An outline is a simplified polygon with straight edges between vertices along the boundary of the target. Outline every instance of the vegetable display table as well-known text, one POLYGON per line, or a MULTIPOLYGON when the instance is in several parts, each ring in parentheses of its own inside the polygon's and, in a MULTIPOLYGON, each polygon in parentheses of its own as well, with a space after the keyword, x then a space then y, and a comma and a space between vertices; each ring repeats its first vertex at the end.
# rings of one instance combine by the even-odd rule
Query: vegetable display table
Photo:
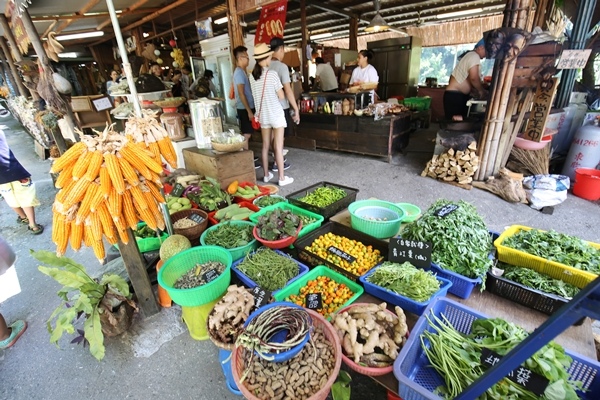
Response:
MULTIPOLYGON (((477 287, 468 299, 461 299, 452 295, 446 296, 473 309, 492 317, 502 318, 515 324, 530 332, 534 330, 550 317, 542 313, 520 305, 509 300, 495 295, 487 291, 481 292, 477 287)), ((590 358, 596 360, 596 353, 590 319, 586 318, 582 326, 572 326, 554 339, 559 344, 571 351, 590 358)), ((397 394, 398 390, 398 381, 392 373, 371 378, 387 389, 397 394)), ((333 221, 350 226, 349 210, 345 210, 330 218, 333 221)), ((381 300, 368 294, 363 294, 355 302, 380 303, 381 300)), ((407 322, 410 331, 418 319, 416 315, 406 312, 407 322)), ((389 310, 394 309, 388 305, 389 310)))

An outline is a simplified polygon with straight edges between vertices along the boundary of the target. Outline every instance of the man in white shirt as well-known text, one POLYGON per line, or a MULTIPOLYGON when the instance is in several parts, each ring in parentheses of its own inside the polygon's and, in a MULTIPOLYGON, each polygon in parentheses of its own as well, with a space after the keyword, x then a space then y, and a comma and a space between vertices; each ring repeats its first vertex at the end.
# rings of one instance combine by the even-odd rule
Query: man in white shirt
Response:
POLYGON ((486 54, 483 38, 475 46, 473 50, 466 53, 460 60, 453 71, 448 85, 444 93, 444 106, 445 118, 449 120, 461 120, 466 117, 468 110, 466 103, 472 97, 483 99, 487 98, 488 93, 482 85, 480 74, 480 60, 484 58, 486 54))
POLYGON ((333 92, 337 91, 338 87, 338 83, 337 78, 333 69, 329 63, 325 63, 324 59, 318 56, 315 61, 316 63, 316 72, 315 76, 320 83, 320 87, 323 92, 333 92))
MULTIPOLYGON (((300 122, 300 116, 297 104, 291 85, 291 80, 288 66, 282 62, 285 54, 284 43, 283 38, 275 37, 270 40, 270 47, 273 52, 272 59, 269 66, 269 70, 276 72, 282 82, 285 98, 280 101, 286 117, 287 126, 285 130, 284 136, 290 136, 292 133, 292 127, 294 123, 297 124, 300 122), (290 112, 290 107, 293 111, 293 118, 290 112)), ((286 163, 284 167, 285 171, 289 168, 289 164, 286 163)), ((277 166, 273 165, 273 171, 277 172, 277 166)))

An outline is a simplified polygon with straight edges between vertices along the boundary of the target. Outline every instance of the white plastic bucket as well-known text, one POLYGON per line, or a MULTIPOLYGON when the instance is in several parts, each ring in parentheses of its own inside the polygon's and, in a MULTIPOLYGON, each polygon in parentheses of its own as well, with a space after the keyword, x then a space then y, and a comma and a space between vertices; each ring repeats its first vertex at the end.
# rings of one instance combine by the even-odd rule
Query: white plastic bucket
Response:
POLYGON ((587 125, 580 128, 575 134, 561 174, 568 176, 572 180, 574 180, 576 168, 589 168, 594 169, 600 162, 600 127, 593 125, 587 125))

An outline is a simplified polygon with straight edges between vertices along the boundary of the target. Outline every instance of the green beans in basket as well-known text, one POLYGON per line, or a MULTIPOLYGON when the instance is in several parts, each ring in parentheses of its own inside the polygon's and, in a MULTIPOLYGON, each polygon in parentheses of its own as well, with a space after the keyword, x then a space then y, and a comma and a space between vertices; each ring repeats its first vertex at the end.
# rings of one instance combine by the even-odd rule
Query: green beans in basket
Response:
POLYGON ((221 222, 215 229, 208 232, 205 239, 205 243, 208 245, 216 245, 228 249, 244 246, 251 242, 254 239, 253 234, 253 226, 249 225, 235 225, 228 222, 221 222))
POLYGON ((307 204, 312 205, 318 207, 325 207, 334 203, 342 199, 347 196, 347 192, 342 189, 331 186, 323 186, 325 187, 320 187, 303 197, 298 199, 298 200, 307 204))
POLYGON ((261 247, 256 252, 247 254, 242 262, 235 267, 242 272, 263 288, 270 291, 282 289, 288 281, 295 277, 299 274, 299 267, 297 263, 289 257, 277 253, 273 250, 265 247, 261 247))
POLYGON ((430 299, 440 288, 440 283, 432 272, 416 268, 409 262, 405 262, 401 264, 387 261, 379 266, 367 279, 367 281, 399 294, 407 297, 417 302, 424 302, 430 299))

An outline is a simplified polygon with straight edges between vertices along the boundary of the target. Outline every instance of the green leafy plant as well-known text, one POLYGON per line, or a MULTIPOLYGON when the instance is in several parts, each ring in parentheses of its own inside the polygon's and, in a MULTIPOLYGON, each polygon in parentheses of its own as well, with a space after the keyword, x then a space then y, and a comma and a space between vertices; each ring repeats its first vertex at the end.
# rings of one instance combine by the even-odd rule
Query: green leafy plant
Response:
POLYGON ((257 228, 260 238, 270 241, 274 241, 284 239, 291 236, 295 236, 301 221, 299 217, 288 210, 283 210, 278 208, 260 217, 257 224, 257 228))
POLYGON ((104 339, 105 331, 109 332, 120 323, 116 310, 125 303, 137 310, 137 305, 132 301, 127 282, 119 276, 114 274, 105 274, 99 281, 89 276, 83 266, 66 257, 58 257, 53 252, 45 251, 31 251, 32 256, 41 262, 50 266, 38 266, 38 270, 44 274, 49 276, 64 286, 56 293, 63 301, 54 311, 47 322, 47 328, 50 335, 50 342, 58 345, 58 341, 64 333, 74 334, 76 330, 74 323, 84 316, 83 330, 77 329, 79 336, 73 339, 72 343, 89 343, 90 352, 97 360, 102 360, 105 354, 104 339))
POLYGON ((332 396, 334 400, 350 400, 351 393, 351 389, 350 384, 352 379, 349 373, 343 370, 340 370, 337 378, 335 382, 332 386, 332 391, 331 389, 332 396))

